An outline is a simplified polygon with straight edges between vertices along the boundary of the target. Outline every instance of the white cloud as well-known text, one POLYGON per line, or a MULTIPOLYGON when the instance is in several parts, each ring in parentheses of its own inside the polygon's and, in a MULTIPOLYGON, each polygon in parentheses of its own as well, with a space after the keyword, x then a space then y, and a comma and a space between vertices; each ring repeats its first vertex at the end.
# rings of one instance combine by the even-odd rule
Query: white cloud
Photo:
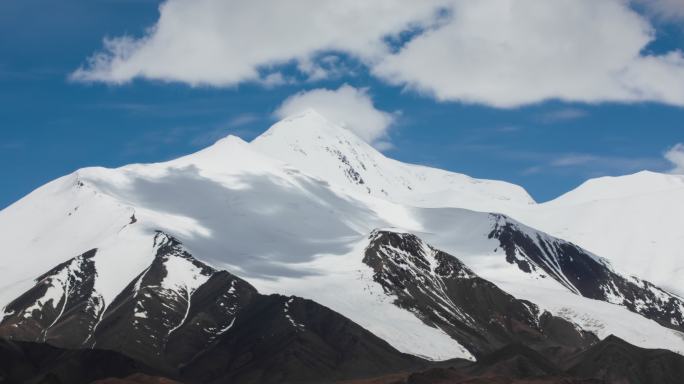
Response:
POLYGON ((635 0, 635 3, 643 6, 655 16, 663 20, 674 21, 684 21, 684 1, 680 0, 635 0))
POLYGON ((668 150, 664 155, 667 160, 672 163, 673 167, 669 172, 679 174, 684 174, 684 144, 678 143, 668 150))
POLYGON ((122 37, 105 40, 104 50, 92 56, 86 66, 72 73, 75 80, 123 83, 139 77, 166 81, 177 81, 197 85, 232 86, 245 81, 265 81, 269 84, 277 84, 283 78, 267 77, 275 65, 293 62, 314 72, 309 75, 321 76, 323 68, 309 64, 319 55, 331 51, 346 52, 369 64, 389 51, 382 38, 408 28, 415 23, 421 24, 430 22, 438 4, 447 0, 375 0, 371 1, 305 0, 292 1, 264 0, 166 0, 160 7, 160 18, 143 38, 122 37))
POLYGON ((390 141, 380 140, 382 141, 377 141, 373 143, 373 146, 378 150, 383 152, 390 151, 394 149, 395 149, 395 145, 391 142, 390 141))
POLYGON ((343 85, 338 90, 318 89, 298 93, 286 99, 274 113, 279 118, 283 118, 300 113, 308 109, 314 109, 331 121, 341 125, 350 130, 364 140, 374 145, 381 150, 391 149, 391 144, 386 139, 388 130, 395 120, 394 114, 379 110, 374 106, 373 102, 366 89, 358 89, 348 85, 343 85))
MULTIPOLYGON (((194 85, 231 86, 248 81, 274 86, 292 81, 278 72, 280 64, 294 64, 303 75, 313 80, 340 75, 340 63, 324 61, 333 53, 345 53, 360 61, 376 76, 387 82, 429 95, 439 100, 477 103, 507 108, 554 99, 587 103, 652 101, 684 106, 684 57, 679 50, 656 56, 644 54, 644 49, 656 36, 648 18, 632 10, 629 0, 376 0, 370 1, 304 0, 293 2, 273 0, 167 0, 160 8, 160 19, 143 38, 121 37, 107 40, 103 51, 92 56, 86 65, 71 76, 76 80, 120 83, 140 78, 185 82, 194 85), (402 47, 390 47, 388 41, 408 30, 417 31, 402 47)), ((680 0, 657 0, 663 10, 679 10, 680 0)))
POLYGON ((453 19, 443 27, 420 35, 407 44, 396 54, 387 56, 374 69, 374 73, 390 82, 434 96, 437 100, 454 100, 505 107, 514 107, 550 99, 593 103, 607 101, 627 102, 640 101, 657 101, 684 106, 684 59, 680 51, 661 56, 643 56, 641 52, 654 37, 652 26, 623 0, 463 0, 454 2, 453 19))

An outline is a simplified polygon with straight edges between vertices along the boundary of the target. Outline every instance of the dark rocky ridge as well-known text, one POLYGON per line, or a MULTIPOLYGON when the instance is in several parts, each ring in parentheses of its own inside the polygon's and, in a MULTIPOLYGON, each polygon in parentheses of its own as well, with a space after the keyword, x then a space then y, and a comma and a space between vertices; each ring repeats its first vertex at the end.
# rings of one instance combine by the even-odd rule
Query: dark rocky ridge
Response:
MULTIPOLYGON (((156 366, 163 366, 168 369, 173 369, 178 358, 174 355, 183 352, 176 350, 167 350, 167 344, 175 338, 175 332, 187 324, 187 319, 193 305, 194 290, 187 286, 169 287, 164 281, 168 274, 167 265, 173 257, 187 262, 187 268, 196 268, 195 277, 209 279, 218 272, 194 259, 175 238, 159 233, 154 237, 154 244, 157 250, 156 256, 151 265, 130 283, 106 309, 94 332, 87 342, 88 346, 120 351, 128 355, 156 366)), ((214 319, 214 326, 218 329, 231 320, 231 315, 225 311, 214 319)), ((203 329, 198 329, 198 337, 186 342, 194 345, 201 340, 206 343, 207 337, 201 338, 199 334, 205 333, 203 329)), ((214 299, 218 301, 225 290, 216 290, 214 299)), ((182 351, 187 351, 190 347, 185 345, 182 351)), ((247 287, 247 282, 239 281, 247 287)))
POLYGON ((476 362, 459 361, 418 372, 365 379, 346 383, 347 384, 681 384, 684 376, 684 357, 670 351, 638 348, 614 336, 609 337, 583 351, 568 356, 557 362, 552 361, 545 356, 522 344, 512 344, 485 356, 476 362))
POLYGON ((156 370, 119 353, 110 351, 82 349, 78 350, 71 350, 54 347, 44 343, 34 343, 0 340, 0 383, 7 384, 33 383, 50 384, 85 384, 100 379, 116 377, 123 377, 138 373, 159 374, 156 370))
POLYGON ((225 271, 218 271, 194 259, 175 238, 158 232, 154 239, 157 254, 151 265, 130 283, 104 311, 81 311, 79 316, 71 316, 69 308, 85 308, 88 298, 96 296, 92 281, 97 275, 89 261, 96 251, 79 256, 64 263, 37 279, 36 286, 14 301, 0 326, 0 337, 16 340, 48 343, 61 347, 95 348, 119 352, 170 377, 189 377, 191 382, 230 382, 252 383, 308 382, 317 383, 424 367, 426 362, 419 358, 401 353, 384 341, 343 316, 313 301, 278 295, 261 295, 247 282, 225 271), (194 280, 200 282, 198 286, 168 284, 165 280, 171 273, 168 263, 180 263, 194 272, 194 280), (47 290, 66 286, 57 305, 48 302, 36 306, 47 290), (58 315, 66 302, 64 314, 58 315), (55 329, 66 330, 58 334, 55 329))
POLYGON ((678 384, 684 382, 684 356, 675 353, 667 350, 640 348, 630 344, 619 338, 611 335, 598 344, 582 352, 565 362, 565 368, 570 374, 580 377, 595 377, 609 383, 678 384))
POLYGON ((122 378, 111 378, 101 379, 93 382, 90 384, 182 384, 178 381, 169 379, 164 377, 147 375, 138 373, 122 378))
POLYGON ((593 334, 576 330, 574 325, 547 312, 541 312, 535 304, 511 296, 490 282, 479 277, 456 258, 448 254, 433 248, 412 234, 386 231, 374 231, 371 236, 363 261, 373 269, 375 281, 382 286, 386 294, 396 296, 395 304, 416 314, 424 323, 442 330, 456 340, 475 356, 480 357, 512 342, 523 342, 541 350, 551 351, 555 354, 567 354, 586 347, 597 341, 593 334))
MULTIPOLYGON (((316 372, 319 380, 312 380, 297 373, 302 371, 281 369, 297 351, 292 349, 283 354, 255 355, 255 359, 272 358, 267 367, 261 364, 258 368, 248 363, 236 370, 230 359, 228 369, 215 362, 209 362, 209 375, 215 375, 213 379, 207 377, 206 367, 198 366, 193 370, 185 370, 182 377, 169 378, 163 373, 116 352, 95 349, 67 350, 45 344, 0 340, 0 383, 7 384, 23 383, 48 384, 132 384, 229 383, 334 382, 351 384, 562 384, 679 384, 684 374, 684 357, 670 351, 638 348, 614 336, 610 336, 595 345, 568 357, 560 363, 556 363, 534 350, 522 344, 511 344, 484 356, 477 362, 458 360, 432 364, 416 371, 377 376, 363 374, 363 369, 356 370, 357 379, 339 381, 324 372, 316 372), (231 372, 226 377, 219 374, 231 372)), ((273 345, 256 346, 250 343, 244 348, 256 351, 273 351, 273 345)), ((334 338, 334 330, 327 329, 329 337, 334 338)), ((220 355, 214 359, 220 361, 227 356, 220 355)), ((262 313, 254 312, 260 319, 262 313)), ((322 359, 311 355, 311 359, 322 359)))
POLYGON ((666 327, 684 332, 684 299, 660 288, 647 281, 634 277, 625 277, 615 272, 608 262, 571 243, 538 232, 521 225, 502 215, 492 214, 495 225, 488 238, 497 239, 505 253, 507 261, 527 273, 537 273, 553 278, 574 293, 589 298, 621 305, 636 313, 653 320, 666 327))
POLYGON ((92 258, 98 250, 94 249, 60 264, 37 278, 35 286, 7 305, 5 309, 6 316, 0 324, 0 334, 7 338, 20 340, 51 343, 71 348, 81 346, 94 327, 104 304, 101 296, 94 291, 94 283, 97 276, 92 258))
MULTIPOLYGON (((41 344, 0 341, 2 382, 84 383, 105 378, 142 377, 150 382, 166 381, 165 377, 187 383, 328 383, 393 374, 414 383, 484 382, 495 383, 596 383, 595 376, 617 381, 626 377, 627 383, 669 382, 681 372, 681 357, 667 351, 651 352, 611 338, 592 347, 594 336, 575 329, 569 322, 541 312, 533 303, 518 300, 473 273, 456 258, 432 248, 413 235, 376 230, 365 253, 363 261, 374 270, 374 279, 389 294, 398 296, 396 304, 417 314, 425 323, 442 329, 479 357, 478 364, 459 360, 436 364, 402 353, 347 318, 310 300, 279 295, 263 295, 245 281, 225 271, 218 271, 194 259, 177 239, 159 232, 154 238, 156 256, 148 268, 131 282, 106 309, 93 285, 97 275, 92 260, 97 251, 89 251, 55 267, 38 278, 35 286, 11 303, 0 326, 0 337, 37 342, 41 344), (194 273, 199 285, 171 285, 164 281, 173 274, 168 264, 181 262, 194 273), (45 343, 71 348, 81 350, 64 350, 45 343), (408 371, 417 372, 409 376, 395 374, 408 371), (134 376, 144 372, 150 376, 134 376)), ((108 382, 127 382, 118 378, 108 382)))
MULTIPOLYGON (((283 369, 299 351, 295 348, 279 353, 269 353, 276 350, 272 344, 254 345, 250 339, 244 348, 253 351, 267 351, 266 356, 258 353, 252 357, 256 360, 271 359, 268 364, 255 367, 248 362, 241 364, 241 369, 235 369, 233 360, 222 354, 223 346, 214 360, 184 371, 182 376, 170 378, 161 372, 116 352, 95 349, 67 350, 45 344, 0 340, 0 383, 83 384, 89 383, 116 384, 242 383, 302 383, 306 382, 352 384, 590 384, 679 384, 684 374, 684 357, 670 351, 644 349, 633 346, 614 336, 610 336, 592 347, 569 356, 557 363, 523 344, 511 344, 484 356, 477 362, 458 360, 431 364, 415 370, 415 366, 407 365, 407 370, 413 371, 377 376, 363 374, 368 362, 362 360, 351 362, 348 368, 354 370, 356 379, 339 381, 325 372, 314 372, 314 376, 307 377, 291 373, 300 371, 283 369), (222 365, 223 360, 228 363, 227 368, 222 365)), ((286 339, 276 342, 290 344, 292 340, 286 339)), ((309 359, 323 361, 320 357, 313 355, 309 359)), ((254 313, 261 319, 262 312, 254 313)), ((231 342, 240 343, 244 338, 231 342)), ((322 307, 314 306, 314 312, 322 307)), ((336 337, 331 331, 326 334, 336 337)), ((271 295, 274 300, 282 299, 271 295)), ((255 320, 249 317, 245 321, 255 320)), ((326 321, 321 326, 326 327, 326 321)))
POLYGON ((208 383, 331 383, 339 380, 372 376, 372 372, 396 372, 418 367, 425 367, 429 363, 416 357, 399 353, 389 345, 358 325, 327 308, 312 301, 294 297, 272 296, 261 296, 238 317, 234 326, 218 341, 182 369, 182 377, 189 377, 208 383))

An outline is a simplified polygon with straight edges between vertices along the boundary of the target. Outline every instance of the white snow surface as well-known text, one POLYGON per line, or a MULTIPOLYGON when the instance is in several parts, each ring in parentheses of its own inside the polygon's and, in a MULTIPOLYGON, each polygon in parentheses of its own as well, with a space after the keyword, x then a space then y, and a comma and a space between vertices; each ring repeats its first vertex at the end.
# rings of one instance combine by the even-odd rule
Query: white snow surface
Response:
POLYGON ((427 207, 444 206, 459 207, 484 211, 498 211, 510 206, 531 205, 535 202, 524 189, 516 185, 500 181, 475 179, 465 175, 428 167, 403 163, 386 157, 348 130, 330 122, 312 109, 302 114, 278 122, 251 143, 252 147, 269 156, 279 159, 297 169, 325 180, 343 190, 356 192, 410 205, 427 207))
POLYGON ((617 177, 605 177, 589 180, 577 188, 552 201, 525 209, 516 209, 506 212, 531 226, 572 242, 609 260, 617 269, 640 277, 680 295, 684 295, 684 233, 681 229, 684 225, 684 175, 672 175, 644 171, 632 175, 617 177))
MULTIPOLYGON (((502 249, 495 250, 499 241, 489 239, 483 230, 489 227, 482 218, 475 217, 483 214, 465 211, 461 214, 440 209, 427 211, 426 232, 419 235, 432 245, 457 257, 481 277, 494 283, 502 289, 518 298, 528 300, 536 304, 541 308, 566 319, 586 330, 594 332, 601 338, 613 334, 635 345, 646 348, 663 348, 684 354, 684 334, 661 326, 656 322, 629 311, 624 307, 576 295, 551 277, 525 273, 516 267, 512 269, 501 255, 502 249)), ((491 216, 487 220, 495 220, 491 216)))
POLYGON ((534 228, 574 243, 609 260, 619 270, 627 274, 633 274, 684 296, 684 231, 679 230, 684 224, 684 175, 665 174, 646 171, 619 177, 603 177, 589 180, 577 188, 550 202, 537 205, 522 187, 504 182, 475 179, 465 175, 421 166, 406 164, 387 158, 351 133, 328 122, 313 110, 277 123, 251 144, 256 149, 337 186, 345 191, 371 195, 409 206, 428 207, 455 207, 486 212, 499 212, 509 215, 534 228), (355 170, 362 183, 350 176, 349 169, 355 170), (340 157, 346 158, 346 163, 340 161, 340 157))
POLYGON ((351 319, 377 336, 385 340, 398 350, 434 360, 442 360, 459 357, 474 360, 473 356, 463 347, 440 329, 426 326, 413 314, 392 304, 396 297, 385 295, 380 285, 374 282, 372 277, 373 271, 362 262, 362 256, 369 240, 365 238, 344 255, 323 255, 301 267, 311 271, 309 275, 302 277, 287 277, 276 280, 264 279, 255 279, 251 281, 261 292, 286 294, 309 298, 325 305, 337 312, 351 319))
MULTIPOLYGON (((641 189, 639 195, 612 192, 607 186, 598 201, 588 199, 592 191, 538 206, 521 187, 502 182, 474 179, 464 175, 402 163, 387 158, 348 131, 330 123, 313 110, 278 123, 250 144, 232 135, 199 152, 165 163, 131 165, 115 169, 85 168, 47 184, 0 212, 0 244, 4 253, 0 260, 0 308, 34 285, 35 278, 60 263, 93 248, 99 248, 94 260, 97 273, 95 290, 103 297, 105 306, 152 262, 155 253, 153 239, 157 230, 178 238, 194 257, 218 269, 225 269, 251 282, 262 292, 295 295, 315 300, 350 318, 402 351, 434 359, 473 356, 438 329, 423 324, 414 314, 393 305, 361 260, 370 233, 377 228, 390 228, 415 233, 432 245, 459 258, 476 273, 512 293, 596 331, 602 336, 612 333, 636 345, 684 351, 684 337, 618 306, 586 299, 573 294, 552 279, 523 273, 505 261, 497 242, 487 238, 493 221, 489 211, 507 213, 532 226, 577 243, 627 269, 637 251, 658 250, 662 253, 642 253, 643 264, 660 264, 662 258, 674 258, 683 238, 674 229, 684 208, 676 182, 660 184, 656 190, 641 189), (650 236, 655 236, 658 245, 653 247, 650 236), (661 208, 673 202, 677 207, 661 208)), ((169 286, 193 288, 200 283, 195 272, 175 271, 169 286)), ((668 269, 657 265, 652 271, 668 269)))

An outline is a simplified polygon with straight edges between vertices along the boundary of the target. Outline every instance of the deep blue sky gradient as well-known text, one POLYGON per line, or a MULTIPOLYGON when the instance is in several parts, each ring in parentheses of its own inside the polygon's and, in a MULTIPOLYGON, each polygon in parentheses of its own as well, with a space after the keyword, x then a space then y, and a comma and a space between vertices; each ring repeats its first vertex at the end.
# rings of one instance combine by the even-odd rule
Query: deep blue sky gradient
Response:
MULTIPOLYGON (((363 73, 343 79, 270 88, 250 84, 226 89, 140 81, 121 86, 75 83, 68 80, 69 73, 80 66, 89 55, 101 48, 104 36, 139 35, 156 21, 158 1, 146 0, 8 0, 0 2, 0 208, 5 207, 46 182, 85 166, 114 167, 130 163, 167 160, 199 149, 228 134, 235 134, 249 141, 273 123, 272 113, 285 98, 298 91, 322 87, 336 88, 345 82, 356 87, 368 87, 379 109, 402 112, 390 134, 395 147, 386 154, 403 161, 436 166, 482 178, 502 179, 522 185, 539 201, 548 200, 576 186, 590 177, 631 173, 643 169, 666 171, 670 166, 662 157, 663 152, 676 143, 684 141, 684 109, 656 104, 608 104, 592 105, 549 102, 529 107, 506 110, 456 103, 438 103, 429 98, 382 84, 363 73)), ((684 47, 684 34, 679 26, 659 25, 658 41, 647 48, 655 52, 684 47)))

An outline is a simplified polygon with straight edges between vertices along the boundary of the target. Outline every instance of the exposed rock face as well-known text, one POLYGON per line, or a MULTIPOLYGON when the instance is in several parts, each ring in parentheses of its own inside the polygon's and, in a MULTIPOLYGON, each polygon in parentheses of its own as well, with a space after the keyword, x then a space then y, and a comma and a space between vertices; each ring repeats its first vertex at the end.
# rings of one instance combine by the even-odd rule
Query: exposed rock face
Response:
POLYGON ((593 299, 600 300, 624 306, 630 310, 655 321, 668 328, 684 331, 684 299, 657 287, 649 282, 632 276, 627 277, 615 272, 609 262, 592 254, 573 244, 544 234, 521 225, 501 215, 492 215, 496 223, 488 237, 498 239, 508 262, 516 265, 522 271, 551 277, 576 294, 593 299))
MULTIPOLYGON (((398 306, 412 312, 426 324, 441 329, 479 358, 476 363, 460 360, 437 363, 400 353, 386 342, 345 317, 313 301, 291 296, 259 294, 249 283, 225 271, 219 271, 195 259, 176 238, 160 232, 153 239, 155 257, 151 264, 127 285, 112 303, 106 304, 96 289, 97 272, 92 261, 98 250, 89 251, 59 265, 37 278, 34 286, 9 304, 0 327, 0 336, 11 340, 0 341, 0 382, 89 383, 97 379, 103 382, 190 383, 331 383, 343 380, 370 380, 376 383, 422 383, 426 384, 488 381, 492 383, 677 383, 684 373, 684 357, 665 351, 643 350, 611 337, 599 343, 592 334, 586 333, 564 320, 541 311, 533 304, 513 297, 471 271, 455 257, 435 249, 411 234, 374 230, 362 259, 373 271, 373 279, 398 306)), ((530 260, 530 267, 546 272, 530 260)))
POLYGON ((123 289, 112 303, 104 307, 93 288, 97 274, 90 261, 96 251, 92 251, 65 262, 37 279, 36 286, 12 302, 0 326, 0 335, 6 338, 35 342, 47 342, 60 347, 105 349, 119 352, 165 373, 176 375, 181 371, 204 382, 228 380, 243 382, 321 382, 322 378, 350 378, 422 367, 427 363, 416 357, 400 353, 387 343, 341 315, 310 300, 278 295, 263 296, 247 282, 225 271, 218 271, 197 260, 185 250, 180 242, 171 236, 158 232, 154 239, 156 256, 151 264, 123 289))
POLYGON ((382 286, 386 294, 396 296, 395 304, 412 312, 427 324, 439 328, 458 341, 477 357, 493 351, 512 342, 521 341, 541 349, 553 347, 564 347, 568 352, 588 346, 598 340, 593 335, 576 329, 571 323, 541 311, 531 302, 519 300, 503 291, 490 282, 479 277, 456 258, 432 247, 412 234, 387 231, 374 231, 362 261, 374 269, 374 280, 382 286))
POLYGON ((153 263, 129 284, 106 309, 89 342, 89 346, 122 351, 128 355, 155 365, 167 365, 171 368, 184 359, 192 357, 193 351, 199 351, 232 322, 239 309, 239 304, 257 291, 245 282, 225 272, 219 272, 196 260, 172 237, 158 233, 154 240, 157 253, 153 263), (208 282, 212 288, 211 298, 206 297, 207 288, 200 290, 208 282), (177 339, 187 335, 184 343, 178 344, 177 339))
POLYGON ((37 278, 35 286, 7 305, 4 319, 0 325, 0 334, 7 338, 28 341, 53 343, 67 347, 77 347, 83 344, 93 330, 104 305, 102 298, 94 289, 94 283, 97 276, 92 259, 98 250, 93 249, 55 267, 37 278))

